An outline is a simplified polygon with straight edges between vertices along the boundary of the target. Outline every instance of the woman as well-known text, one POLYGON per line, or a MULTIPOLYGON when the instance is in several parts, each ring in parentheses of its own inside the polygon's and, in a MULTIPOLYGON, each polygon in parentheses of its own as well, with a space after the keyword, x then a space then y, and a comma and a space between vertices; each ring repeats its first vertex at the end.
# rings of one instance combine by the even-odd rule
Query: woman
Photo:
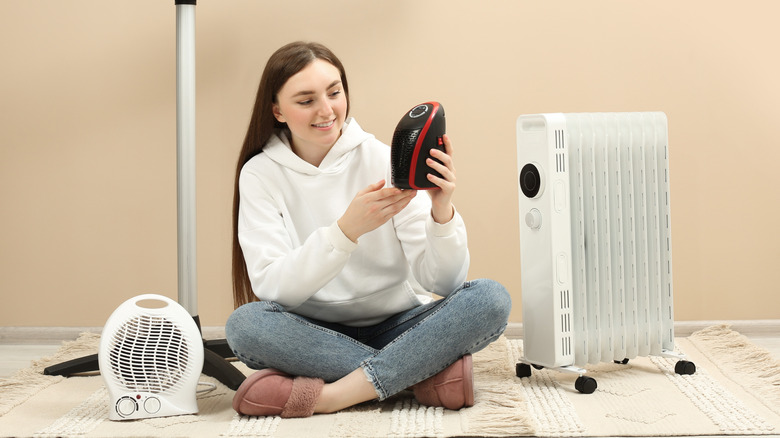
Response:
POLYGON ((233 264, 235 310, 226 324, 226 336, 237 358, 256 371, 236 391, 233 406, 240 413, 250 415, 310 416, 314 413, 331 413, 371 399, 384 399, 412 386, 419 403, 456 409, 474 404, 471 355, 499 337, 505 328, 511 303, 505 288, 490 280, 465 281, 469 263, 465 224, 451 203, 456 184, 451 141, 445 136, 445 152, 435 152, 429 165, 443 177, 427 176, 439 188, 423 194, 386 185, 391 150, 365 131, 349 116, 348 82, 341 61, 329 50, 320 44, 297 42, 282 47, 271 56, 262 76, 253 112, 238 164, 235 182, 233 264), (434 302, 430 293, 445 297, 434 302))

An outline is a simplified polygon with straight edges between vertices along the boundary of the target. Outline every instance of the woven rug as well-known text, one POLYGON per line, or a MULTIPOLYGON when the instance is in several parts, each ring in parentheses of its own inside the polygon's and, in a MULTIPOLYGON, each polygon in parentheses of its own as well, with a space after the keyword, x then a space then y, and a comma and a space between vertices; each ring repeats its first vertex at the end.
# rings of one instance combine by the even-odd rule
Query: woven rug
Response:
MULTIPOLYGON (((563 436, 622 436, 759 435, 780 434, 780 362, 727 326, 715 326, 677 340, 677 349, 697 365, 697 373, 688 377, 674 374, 674 360, 658 357, 639 357, 624 365, 605 363, 588 368, 588 374, 597 380, 598 388, 594 394, 581 394, 574 389, 575 375, 548 370, 535 370, 530 378, 517 378, 514 374, 515 363, 522 354, 522 341, 503 337, 474 356, 476 396, 475 406, 457 411, 419 406, 410 393, 403 393, 383 402, 369 402, 339 413, 302 419, 282 419, 278 417, 247 417, 236 415, 231 407, 232 391, 204 374, 200 380, 216 384, 216 389, 198 396, 199 414, 122 422, 108 421, 108 394, 99 375, 66 378, 42 375, 41 370, 50 364, 96 352, 99 339, 96 335, 84 334, 78 340, 66 343, 55 356, 33 363, 32 367, 0 382, 0 436, 69 437, 244 437, 251 436, 274 437, 563 436)), ((246 373, 252 372, 236 363, 246 373)))

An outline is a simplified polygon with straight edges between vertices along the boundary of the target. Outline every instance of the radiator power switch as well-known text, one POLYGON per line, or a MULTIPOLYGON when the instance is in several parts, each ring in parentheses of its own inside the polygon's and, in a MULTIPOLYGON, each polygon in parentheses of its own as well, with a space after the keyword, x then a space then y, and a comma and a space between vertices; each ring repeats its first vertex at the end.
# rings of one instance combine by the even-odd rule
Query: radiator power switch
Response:
POLYGON ((560 180, 557 180, 554 185, 553 194, 553 200, 554 208, 556 212, 562 212, 566 207, 566 201, 567 203, 566 194, 566 188, 564 182, 560 180))
POLYGON ((568 273, 567 258, 565 253, 559 253, 556 258, 556 275, 558 283, 562 285, 566 283, 568 279, 568 273))

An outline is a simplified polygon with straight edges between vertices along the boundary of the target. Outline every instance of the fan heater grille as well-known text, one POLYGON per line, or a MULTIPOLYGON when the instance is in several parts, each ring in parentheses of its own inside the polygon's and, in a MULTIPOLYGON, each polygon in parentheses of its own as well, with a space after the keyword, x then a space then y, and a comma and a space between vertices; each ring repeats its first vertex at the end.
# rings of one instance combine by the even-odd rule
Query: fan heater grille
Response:
MULTIPOLYGON (((421 129, 402 129, 394 132, 392 144, 400 146, 391 148, 391 159, 393 163, 411 163, 414 150, 414 146, 418 139, 421 129)), ((410 169, 408 166, 392 166, 391 170, 393 181, 403 181, 409 179, 410 169)))
POLYGON ((164 317, 145 315, 140 315, 127 321, 111 336, 109 351, 109 360, 111 367, 111 377, 116 383, 129 390, 148 392, 158 394, 176 390, 181 387, 183 378, 190 367, 190 350, 186 338, 176 324, 164 317))

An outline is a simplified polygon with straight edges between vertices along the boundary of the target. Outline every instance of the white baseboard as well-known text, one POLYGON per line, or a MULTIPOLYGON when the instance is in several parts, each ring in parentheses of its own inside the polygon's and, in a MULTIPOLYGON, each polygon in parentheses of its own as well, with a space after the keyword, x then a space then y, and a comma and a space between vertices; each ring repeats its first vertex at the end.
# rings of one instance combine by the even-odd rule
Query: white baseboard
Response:
MULTIPOLYGON (((64 341, 75 340, 81 333, 95 333, 100 334, 102 331, 102 327, 0 327, 0 344, 58 344, 64 341)), ((202 327, 202 331, 204 339, 217 339, 226 337, 224 327, 202 327)))
MULTIPOLYGON (((101 333, 103 327, 0 327, 0 344, 43 344, 60 343, 64 341, 76 339, 83 332, 96 333, 101 333)), ((771 336, 780 337, 780 319, 770 320, 696 321, 678 321, 674 323, 675 335, 681 337, 688 336, 696 331, 715 325, 728 324, 734 330, 747 336, 771 336)), ((202 328, 204 339, 220 339, 225 337, 224 327, 212 326, 207 326, 202 328)), ((510 338, 523 338, 523 324, 511 322, 506 327, 505 335, 510 338)))

